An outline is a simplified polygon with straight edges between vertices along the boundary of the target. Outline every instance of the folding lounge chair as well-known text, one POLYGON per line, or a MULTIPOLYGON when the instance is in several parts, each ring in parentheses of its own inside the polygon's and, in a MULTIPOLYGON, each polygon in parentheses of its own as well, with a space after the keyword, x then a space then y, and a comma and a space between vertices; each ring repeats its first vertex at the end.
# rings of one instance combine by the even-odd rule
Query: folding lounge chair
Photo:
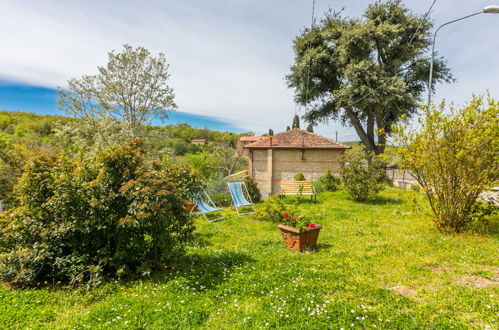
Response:
POLYGON ((211 199, 209 195, 204 191, 203 192, 206 198, 206 202, 203 198, 201 193, 193 197, 193 202, 195 203, 196 207, 191 210, 191 214, 197 207, 197 209, 205 218, 208 222, 212 222, 221 220, 225 219, 221 213, 221 209, 216 207, 214 203, 211 199), (213 213, 217 213, 217 211, 220 215, 220 217, 210 220, 207 215, 208 214, 213 213))
POLYGON ((254 205, 248 192, 247 188, 243 182, 228 182, 228 187, 235 207, 238 214, 238 216, 243 215, 249 214, 256 213, 256 209, 254 205), (240 213, 239 208, 252 207, 253 211, 252 212, 240 213), (243 186, 250 201, 248 202, 244 195, 243 190, 243 186))

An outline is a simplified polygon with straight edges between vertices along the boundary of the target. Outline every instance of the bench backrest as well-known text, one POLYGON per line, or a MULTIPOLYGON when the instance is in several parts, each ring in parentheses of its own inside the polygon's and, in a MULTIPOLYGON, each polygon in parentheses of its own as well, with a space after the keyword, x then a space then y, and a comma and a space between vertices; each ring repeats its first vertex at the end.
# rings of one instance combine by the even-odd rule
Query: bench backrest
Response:
POLYGON ((280 189, 282 194, 296 194, 296 195, 300 194, 300 192, 303 194, 312 194, 314 193, 313 182, 311 181, 280 181, 280 189))

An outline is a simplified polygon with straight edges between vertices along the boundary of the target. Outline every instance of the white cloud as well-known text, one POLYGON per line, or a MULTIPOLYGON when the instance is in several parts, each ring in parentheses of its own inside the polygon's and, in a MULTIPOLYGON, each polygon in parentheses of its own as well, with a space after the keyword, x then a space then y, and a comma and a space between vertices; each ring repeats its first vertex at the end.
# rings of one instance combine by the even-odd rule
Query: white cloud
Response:
MULTIPOLYGON (((0 37, 2 48, 0 55, 0 78, 50 87, 62 85, 70 78, 95 72, 96 66, 105 64, 107 51, 121 48, 121 44, 142 45, 155 53, 164 52, 171 66, 172 84, 176 92, 176 101, 182 111, 219 117, 236 123, 240 127, 261 133, 272 127, 277 132, 290 123, 295 109, 291 91, 286 88, 284 77, 293 61, 292 40, 304 26, 310 24, 311 1, 245 1, 239 0, 185 1, 59 1, 53 0, 37 1, 18 0, 0 3, 0 37)), ((461 103, 473 92, 482 92, 488 88, 497 96, 499 68, 497 64, 499 16, 481 15, 442 31, 437 44, 438 51, 447 58, 459 83, 451 87, 439 86, 436 99, 444 97, 461 103)), ((466 2, 457 7, 452 0, 439 1, 431 15, 436 24, 474 12, 487 3, 466 2)), ((334 10, 346 6, 345 15, 359 16, 370 1, 328 1, 316 0, 316 14, 320 15, 330 5, 334 10)), ((350 130, 333 123, 328 126, 321 125, 316 131, 332 137, 337 129, 344 136, 354 133, 350 130)), ((432 1, 406 1, 407 6, 420 13, 428 9, 432 1)))

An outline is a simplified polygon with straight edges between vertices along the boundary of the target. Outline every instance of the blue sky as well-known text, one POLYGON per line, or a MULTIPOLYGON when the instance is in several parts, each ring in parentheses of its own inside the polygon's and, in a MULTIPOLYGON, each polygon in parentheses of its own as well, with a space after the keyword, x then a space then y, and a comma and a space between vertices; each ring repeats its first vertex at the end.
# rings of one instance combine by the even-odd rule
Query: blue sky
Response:
MULTIPOLYGON (((19 84, 15 84, 11 82, 0 82, 0 110, 20 111, 29 112, 40 114, 59 115, 65 115, 56 107, 56 100, 58 95, 55 89, 44 87, 19 84)), ((236 126, 232 123, 218 117, 198 115, 180 111, 170 112, 168 121, 163 123, 157 120, 152 123, 156 125, 167 124, 189 123, 192 127, 203 128, 208 127, 208 128, 222 131, 243 132, 244 130, 236 126)))
MULTIPOLYGON (((0 56, 0 109, 31 111, 39 113, 54 113, 54 89, 58 86, 65 86, 67 79, 95 73, 97 66, 105 64, 108 50, 121 49, 123 43, 149 48, 153 53, 164 52, 171 67, 171 85, 175 91, 179 114, 172 116, 172 120, 196 121, 211 128, 251 130, 259 134, 272 128, 276 133, 286 128, 297 110, 293 102, 293 92, 286 87, 284 78, 293 62, 292 41, 302 28, 310 24, 312 0, 256 0, 252 1, 234 0, 150 0, 146 1, 104 0, 71 1, 51 0, 17 0, 13 1, 0 1, 0 38, 2 45, 0 56)), ((455 84, 438 86, 435 100, 447 99, 461 105, 474 93, 484 93, 488 88, 492 95, 499 99, 499 37, 499 15, 483 14, 442 29, 437 39, 436 49, 446 58, 457 80, 455 84)), ((437 0, 431 15, 436 26, 453 19, 476 12, 488 4, 499 4, 499 0, 469 1, 437 0)), ((337 10, 345 6, 345 16, 360 16, 371 1, 357 0, 340 0, 334 1, 316 0, 316 16, 320 17, 328 7, 337 10)), ((354 131, 333 122, 316 128, 316 132, 332 137, 339 130, 340 140, 344 141, 356 139, 354 131)), ((404 5, 418 13, 426 12, 434 0, 405 0, 404 5)))

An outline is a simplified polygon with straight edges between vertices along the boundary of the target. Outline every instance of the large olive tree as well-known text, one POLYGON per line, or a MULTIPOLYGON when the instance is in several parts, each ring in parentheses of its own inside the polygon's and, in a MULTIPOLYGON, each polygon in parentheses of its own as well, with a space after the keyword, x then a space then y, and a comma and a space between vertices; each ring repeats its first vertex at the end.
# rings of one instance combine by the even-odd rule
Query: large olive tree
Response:
MULTIPOLYGON (((370 4, 361 18, 344 18, 338 13, 329 11, 313 28, 304 30, 294 41, 295 61, 287 78, 288 86, 295 90, 295 101, 306 108, 305 119, 312 123, 336 120, 347 126, 353 126, 367 150, 378 154, 384 152, 387 136, 391 131, 391 126, 403 116, 409 117, 416 112, 419 98, 427 87, 430 60, 427 52, 431 43, 429 32, 432 25, 426 16, 414 14, 406 8, 397 0, 370 4)), ((451 81, 452 77, 442 58, 437 56, 434 65, 434 81, 451 81)))

